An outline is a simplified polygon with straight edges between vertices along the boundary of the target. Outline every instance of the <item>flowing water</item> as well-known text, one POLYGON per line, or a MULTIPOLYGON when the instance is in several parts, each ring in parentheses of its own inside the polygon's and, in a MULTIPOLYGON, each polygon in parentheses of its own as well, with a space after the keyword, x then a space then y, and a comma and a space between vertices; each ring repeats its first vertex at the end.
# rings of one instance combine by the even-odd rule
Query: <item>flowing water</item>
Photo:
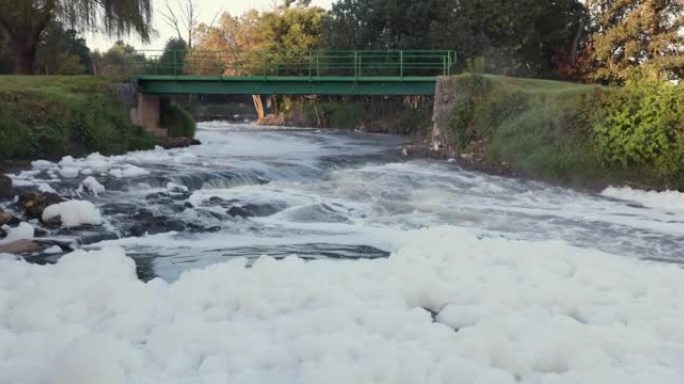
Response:
POLYGON ((492 176, 466 170, 444 161, 403 159, 400 148, 404 138, 388 135, 312 130, 259 129, 249 125, 236 125, 217 122, 200 124, 198 136, 203 144, 185 149, 147 151, 109 158, 96 157, 62 161, 59 166, 40 164, 31 172, 25 172, 18 180, 43 181, 62 194, 76 196, 78 183, 83 177, 64 178, 70 169, 94 175, 108 191, 90 199, 102 210, 108 232, 87 233, 63 230, 50 235, 91 244, 87 248, 115 244, 124 246, 128 255, 136 260, 140 277, 146 280, 158 276, 171 281, 186 269, 199 267, 238 256, 254 259, 262 255, 281 257, 297 255, 303 258, 383 258, 396 248, 397 231, 447 224, 474 228, 481 236, 536 240, 561 239, 578 246, 628 256, 681 263, 684 240, 684 216, 675 209, 650 209, 642 205, 556 187, 533 181, 492 176), (121 170, 135 169, 122 177, 121 170))
MULTIPOLYGON (((65 158, 58 163, 38 161, 12 181, 29 189, 54 190, 68 198, 93 201, 101 213, 104 225, 44 230, 41 236, 85 251, 48 253, 27 257, 34 264, 0 254, 0 383, 407 383, 504 383, 508 384, 643 383, 675 384, 684 382, 684 213, 684 195, 676 192, 650 193, 628 189, 609 189, 600 194, 584 193, 532 181, 492 176, 465 170, 447 161, 405 159, 401 154, 402 137, 333 131, 269 129, 221 123, 203 123, 197 134, 203 145, 171 150, 158 149, 111 157, 94 154, 82 159, 65 158)), ((98 213, 85 202, 77 202, 72 208, 91 218, 98 213)))

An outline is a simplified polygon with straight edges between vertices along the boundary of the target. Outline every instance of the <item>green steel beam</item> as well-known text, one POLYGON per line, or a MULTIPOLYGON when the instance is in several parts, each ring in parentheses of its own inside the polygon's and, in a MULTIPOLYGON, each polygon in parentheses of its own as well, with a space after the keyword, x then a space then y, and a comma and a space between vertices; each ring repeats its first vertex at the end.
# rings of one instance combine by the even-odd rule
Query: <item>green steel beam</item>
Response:
POLYGON ((436 77, 281 77, 220 77, 198 76, 165 76, 145 75, 137 77, 138 85, 143 93, 152 94, 199 94, 272 95, 434 95, 436 77))

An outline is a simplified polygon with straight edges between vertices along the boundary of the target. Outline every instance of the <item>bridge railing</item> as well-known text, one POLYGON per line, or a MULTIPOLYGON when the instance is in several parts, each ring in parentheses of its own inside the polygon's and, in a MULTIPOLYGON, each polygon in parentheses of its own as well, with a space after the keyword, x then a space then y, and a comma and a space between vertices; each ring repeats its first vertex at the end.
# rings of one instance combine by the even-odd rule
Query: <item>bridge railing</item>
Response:
POLYGON ((132 74, 143 75, 234 77, 285 77, 289 76, 314 78, 329 77, 361 78, 378 77, 431 77, 452 74, 457 58, 455 51, 445 50, 394 50, 390 51, 370 50, 283 50, 257 51, 210 51, 206 50, 176 51, 136 51, 138 57, 144 55, 145 61, 136 60, 125 64, 125 71, 132 74))

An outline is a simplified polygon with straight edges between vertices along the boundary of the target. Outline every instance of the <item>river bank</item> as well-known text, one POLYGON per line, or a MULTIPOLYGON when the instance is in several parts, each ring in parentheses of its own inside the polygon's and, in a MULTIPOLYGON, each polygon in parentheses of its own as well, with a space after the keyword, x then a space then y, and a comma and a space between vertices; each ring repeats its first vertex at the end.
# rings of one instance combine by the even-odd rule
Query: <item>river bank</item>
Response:
POLYGON ((599 191, 611 185, 626 185, 642 189, 684 189, 684 150, 681 145, 684 123, 684 92, 670 84, 643 82, 621 88, 608 88, 553 81, 511 78, 483 75, 461 75, 439 80, 436 92, 433 129, 425 144, 444 158, 452 158, 473 169, 507 175, 532 178, 570 187, 599 191))
POLYGON ((156 136, 133 124, 130 111, 135 105, 136 100, 135 89, 116 79, 93 76, 5 76, 0 76, 0 162, 29 161, 39 159, 57 160, 65 156, 84 156, 95 151, 106 155, 153 148, 156 144, 168 147, 190 144, 195 128, 194 121, 176 104, 170 101, 162 102, 161 121, 169 132, 164 137, 156 136))

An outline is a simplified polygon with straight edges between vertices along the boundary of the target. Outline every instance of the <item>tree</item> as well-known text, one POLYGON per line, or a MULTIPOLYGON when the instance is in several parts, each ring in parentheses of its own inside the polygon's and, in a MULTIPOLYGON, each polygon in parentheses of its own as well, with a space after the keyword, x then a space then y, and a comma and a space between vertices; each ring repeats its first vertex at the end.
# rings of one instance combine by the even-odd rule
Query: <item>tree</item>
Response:
POLYGON ((422 1, 400 0, 341 0, 334 4, 324 24, 324 45, 328 48, 357 49, 449 49, 456 50, 461 64, 478 57, 485 57, 489 71, 509 74, 550 76, 554 69, 553 57, 559 47, 571 46, 578 30, 581 30, 581 21, 585 11, 579 0, 553 0, 549 1, 527 0, 426 0, 422 1))
POLYGON ((449 40, 441 40, 443 33, 454 19, 457 2, 450 0, 430 0, 420 1, 398 0, 341 0, 334 4, 324 23, 324 44, 327 48, 348 49, 411 49, 452 48, 449 40))
POLYGON ((149 64, 144 55, 136 52, 135 48, 121 41, 117 41, 107 52, 103 53, 95 51, 92 56, 94 73, 104 75, 118 75, 124 73, 135 72, 139 72, 148 68, 149 64))
POLYGON ((79 36, 75 30, 71 29, 65 30, 60 22, 53 21, 48 26, 43 33, 37 49, 34 68, 37 73, 50 74, 75 74, 92 73, 92 60, 90 51, 86 44, 84 39, 79 36))
POLYGON ((163 54, 160 56, 155 64, 156 66, 155 74, 172 74, 177 75, 185 73, 185 60, 188 50, 188 46, 183 39, 170 39, 166 44, 163 54))
POLYGON ((252 10, 237 18, 225 12, 220 18, 217 26, 208 26, 201 23, 195 31, 196 43, 187 58, 189 69, 196 74, 215 74, 217 68, 222 68, 224 75, 238 75, 261 74, 266 67, 273 68, 286 64, 300 62, 309 51, 320 47, 320 37, 322 33, 322 22, 325 12, 322 8, 307 6, 308 0, 295 2, 288 0, 272 11, 262 13, 252 10))
POLYGON ((1 0, 0 5, 0 31, 6 39, 8 48, 12 51, 14 58, 14 72, 24 74, 32 73, 36 52, 42 33, 51 21, 58 20, 71 27, 81 30, 94 30, 101 26, 106 34, 117 35, 127 34, 134 31, 145 40, 149 39, 151 15, 151 0, 1 0))
POLYGON ((176 9, 170 5, 169 1, 165 0, 165 9, 160 12, 166 24, 175 30, 178 40, 184 40, 187 45, 187 48, 192 49, 193 43, 193 30, 197 27, 199 18, 199 9, 196 0, 187 0, 183 3, 179 0, 176 3, 176 9))
POLYGON ((657 77, 680 78, 684 72, 684 36, 681 31, 684 26, 684 3, 680 0, 589 0, 588 5, 592 15, 592 34, 591 39, 595 68, 594 79, 604 82, 624 82, 635 71, 645 68, 651 70, 657 77))
POLYGON ((463 34, 454 36, 458 43, 460 53, 467 57, 484 56, 490 71, 512 75, 535 76, 551 76, 554 71, 553 58, 559 48, 569 48, 573 45, 577 31, 581 30, 585 9, 578 0, 557 0, 540 2, 536 0, 464 0, 457 10, 456 24, 463 34))

